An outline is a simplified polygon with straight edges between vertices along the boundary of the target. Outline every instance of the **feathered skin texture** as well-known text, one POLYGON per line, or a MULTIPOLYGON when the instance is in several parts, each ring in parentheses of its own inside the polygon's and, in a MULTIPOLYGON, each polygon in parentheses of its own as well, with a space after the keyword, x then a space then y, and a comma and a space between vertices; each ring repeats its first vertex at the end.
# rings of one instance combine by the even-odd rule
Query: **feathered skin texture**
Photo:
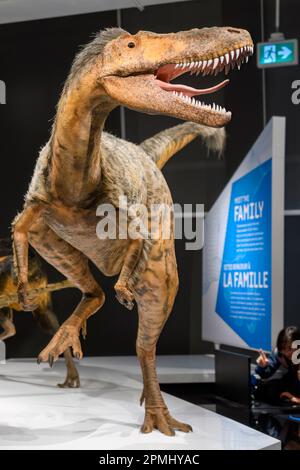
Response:
POLYGON ((53 362, 70 346, 78 359, 82 357, 79 333, 89 317, 102 307, 105 299, 103 291, 92 275, 88 264, 90 259, 106 276, 120 275, 115 287, 117 299, 130 309, 137 302, 139 320, 136 347, 143 375, 144 387, 141 404, 145 401, 145 419, 141 432, 151 432, 155 427, 167 435, 174 435, 174 429, 189 432, 191 427, 174 419, 169 412, 160 391, 156 375, 155 358, 156 345, 161 332, 171 312, 178 287, 178 277, 174 246, 174 221, 171 217, 171 234, 169 238, 100 240, 95 233, 99 218, 96 213, 97 205, 110 202, 120 214, 119 197, 127 196, 128 205, 143 204, 150 210, 152 204, 163 204, 172 207, 172 198, 161 169, 172 155, 196 137, 201 136, 208 145, 218 151, 222 150, 224 139, 223 127, 230 119, 230 112, 196 105, 188 98, 208 91, 181 87, 182 95, 174 94, 178 88, 170 83, 172 79, 184 73, 192 64, 203 67, 204 73, 217 72, 242 62, 252 51, 252 40, 247 31, 223 27, 198 29, 176 33, 158 34, 142 31, 133 36, 121 29, 113 29, 102 32, 76 57, 58 104, 56 117, 49 141, 41 151, 25 201, 24 209, 13 222, 13 242, 19 281, 18 288, 20 302, 25 309, 31 308, 28 293, 28 244, 32 245, 40 255, 79 288, 83 295, 79 304, 39 356, 39 360, 53 362), (110 111, 121 104, 141 112, 170 115, 188 121, 165 131, 138 146, 102 131, 110 111))
MULTIPOLYGON (((52 307, 51 296, 48 291, 47 293, 42 293, 32 299, 32 313, 40 328, 48 334, 52 336, 59 330, 59 324, 52 307)), ((0 239, 0 295, 13 294, 17 292, 17 279, 13 264, 13 256, 11 250, 10 239, 0 239)), ((29 256, 28 269, 28 283, 30 288, 42 288, 47 286, 48 281, 39 259, 31 248, 29 256)), ((16 331, 13 319, 13 312, 22 310, 20 303, 12 303, 8 302, 6 306, 0 309, 0 326, 3 331, 0 335, 0 340, 3 341, 15 335, 16 331)), ((65 381, 61 384, 57 385, 62 388, 78 388, 80 385, 79 375, 73 361, 69 347, 64 353, 67 370, 67 375, 65 381)))

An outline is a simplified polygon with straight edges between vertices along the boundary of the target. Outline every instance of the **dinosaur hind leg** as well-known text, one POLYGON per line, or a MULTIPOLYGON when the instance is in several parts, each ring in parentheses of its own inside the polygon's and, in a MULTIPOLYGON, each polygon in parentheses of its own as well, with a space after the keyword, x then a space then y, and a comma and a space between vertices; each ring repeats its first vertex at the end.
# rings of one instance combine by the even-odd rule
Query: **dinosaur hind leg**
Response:
POLYGON ((105 299, 104 294, 101 288, 94 278, 90 271, 87 257, 82 253, 56 235, 42 220, 29 233, 29 242, 45 260, 59 271, 77 287, 81 290, 83 297, 70 317, 61 326, 45 349, 39 354, 38 361, 49 361, 50 365, 58 359, 59 355, 63 353, 71 346, 74 354, 77 358, 82 358, 82 352, 79 337, 81 327, 85 331, 86 320, 100 308, 102 307, 105 299))
MULTIPOLYGON (((52 305, 49 293, 47 296, 46 302, 41 303, 37 309, 33 311, 33 315, 38 324, 40 328, 48 334, 52 336, 58 331, 59 327, 59 323, 57 318, 53 310, 52 305)), ((66 379, 62 384, 58 384, 58 387, 63 388, 80 388, 80 380, 79 375, 74 363, 71 352, 70 348, 67 348, 64 355, 67 371, 66 379)))
POLYGON ((149 433, 155 428, 167 435, 171 436, 175 434, 174 429, 186 432, 192 431, 191 426, 176 420, 170 414, 162 396, 157 378, 155 361, 156 357, 156 345, 161 332, 171 312, 178 287, 178 279, 174 249, 171 245, 166 251, 158 247, 155 254, 150 259, 147 267, 135 288, 139 320, 136 348, 142 371, 144 387, 141 399, 141 406, 145 400, 145 416, 144 423, 141 429, 142 433, 149 433))
POLYGON ((3 310, 0 310, 0 327, 4 330, 0 335, 0 341, 4 341, 6 339, 15 335, 16 334, 16 330, 14 324, 12 320, 12 317, 11 308, 8 316, 3 310))

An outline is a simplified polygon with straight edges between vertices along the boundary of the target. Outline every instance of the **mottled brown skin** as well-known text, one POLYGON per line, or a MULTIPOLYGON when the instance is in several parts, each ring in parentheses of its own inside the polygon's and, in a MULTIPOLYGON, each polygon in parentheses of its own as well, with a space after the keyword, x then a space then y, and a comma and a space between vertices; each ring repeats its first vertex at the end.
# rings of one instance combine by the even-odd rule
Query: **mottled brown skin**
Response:
MULTIPOLYGON (((39 326, 43 331, 52 336, 59 330, 59 324, 57 318, 52 308, 51 295, 47 292, 38 295, 31 299, 32 305, 32 313, 39 326)), ((17 292, 17 280, 14 272, 13 263, 13 256, 7 252, 4 256, 0 256, 0 295, 9 295, 17 292)), ((15 303, 9 303, 4 307, 0 309, 0 326, 3 331, 0 335, 0 340, 3 341, 15 335, 16 331, 13 319, 13 311, 22 312, 22 306, 17 302, 15 303)), ((29 289, 47 287, 48 282, 47 277, 35 253, 29 257, 28 276, 29 289)), ((67 375, 65 381, 61 384, 57 385, 62 388, 76 388, 80 387, 80 382, 79 375, 73 361, 70 347, 64 353, 67 370, 67 375)), ((0 253, 3 254, 2 247, 3 243, 7 248, 8 244, 6 240, 0 240, 0 253)))
POLYGON ((131 309, 133 298, 137 304, 139 318, 136 349, 142 370, 144 386, 141 402, 145 401, 145 417, 142 432, 147 433, 156 428, 166 435, 174 435, 174 429, 189 432, 191 427, 174 419, 170 414, 162 396, 156 375, 155 358, 156 345, 161 332, 170 314, 178 288, 178 279, 173 236, 173 219, 170 239, 147 239, 138 242, 130 239, 100 240, 96 234, 97 217, 96 209, 99 204, 111 202, 120 213, 119 196, 127 195, 128 204, 143 203, 149 208, 154 204, 172 205, 171 195, 160 169, 175 152, 199 135, 208 140, 223 140, 224 130, 219 128, 228 122, 228 116, 193 107, 157 85, 154 73, 161 67, 179 60, 208 58, 236 47, 253 44, 247 31, 227 28, 206 28, 162 35, 142 31, 133 36, 120 28, 104 31, 78 55, 75 60, 58 105, 57 114, 50 139, 40 154, 32 181, 27 194, 23 211, 16 218, 13 225, 14 246, 18 269, 20 301, 25 309, 29 307, 27 254, 29 242, 47 262, 55 267, 80 289, 83 295, 79 304, 39 356, 40 361, 55 361, 68 347, 72 347, 75 357, 82 358, 79 334, 87 319, 102 307, 105 298, 103 291, 90 272, 89 259, 107 276, 120 275, 115 287, 118 300, 131 309), (163 132, 138 146, 117 138, 103 131, 106 118, 113 109, 121 104, 141 112, 169 115, 190 121, 163 132))

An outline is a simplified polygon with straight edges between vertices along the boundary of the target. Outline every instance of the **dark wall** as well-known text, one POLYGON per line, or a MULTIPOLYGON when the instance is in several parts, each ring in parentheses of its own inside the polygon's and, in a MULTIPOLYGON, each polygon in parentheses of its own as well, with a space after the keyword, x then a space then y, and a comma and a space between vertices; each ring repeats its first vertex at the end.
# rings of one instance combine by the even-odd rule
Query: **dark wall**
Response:
MULTIPOLYGON (((300 105, 293 104, 291 99, 292 91, 292 81, 300 79, 300 65, 288 67, 283 67, 266 70, 266 92, 267 116, 268 120, 272 115, 286 116, 286 154, 285 177, 285 209, 300 209, 300 135, 299 131, 300 121, 300 105)), ((294 324, 300 325, 299 315, 300 301, 299 290, 300 282, 299 277, 300 255, 299 245, 300 229, 300 216, 285 216, 285 296, 284 302, 285 312, 285 325, 294 324)), ((300 42, 300 30, 299 26, 300 10, 300 2, 296 0, 286 0, 281 2, 281 12, 280 31, 284 32, 287 38, 297 38, 300 42)), ((275 14, 274 9, 275 1, 265 0, 264 16, 265 20, 265 39, 267 39, 274 30, 274 22, 275 14)))
MULTIPOLYGON (((268 119, 273 115, 281 115, 286 116, 287 120, 286 158, 286 194, 285 203, 286 209, 296 209, 300 208, 300 135, 299 131, 300 119, 300 105, 293 104, 291 99, 292 91, 291 85, 293 81, 300 79, 300 65, 288 67, 281 67, 266 71, 266 83, 267 113, 268 119)), ((286 0, 281 2, 281 13, 280 30, 286 34, 286 38, 297 38, 300 42, 300 2, 296 0, 286 0)), ((265 7, 266 40, 274 29, 274 8, 275 2, 270 0, 266 0, 265 7)))

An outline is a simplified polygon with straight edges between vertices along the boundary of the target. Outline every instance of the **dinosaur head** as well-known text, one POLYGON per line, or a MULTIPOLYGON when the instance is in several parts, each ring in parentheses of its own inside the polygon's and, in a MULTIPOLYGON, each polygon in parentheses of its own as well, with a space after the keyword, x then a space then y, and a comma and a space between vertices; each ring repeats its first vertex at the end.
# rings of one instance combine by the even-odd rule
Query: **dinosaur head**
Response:
POLYGON ((101 71, 98 79, 108 96, 117 103, 138 111, 151 114, 163 114, 205 125, 216 127, 220 127, 228 123, 231 118, 231 112, 215 104, 211 105, 205 104, 205 99, 203 95, 216 92, 227 84, 230 80, 224 80, 209 88, 193 88, 180 83, 172 84, 173 80, 187 73, 194 74, 200 78, 206 75, 216 75, 224 71, 226 75, 232 67, 240 67, 243 62, 248 60, 248 56, 253 54, 253 44, 250 34, 245 30, 229 27, 212 27, 167 34, 158 34, 150 32, 141 31, 134 35, 125 32, 106 44, 101 55, 101 71))

